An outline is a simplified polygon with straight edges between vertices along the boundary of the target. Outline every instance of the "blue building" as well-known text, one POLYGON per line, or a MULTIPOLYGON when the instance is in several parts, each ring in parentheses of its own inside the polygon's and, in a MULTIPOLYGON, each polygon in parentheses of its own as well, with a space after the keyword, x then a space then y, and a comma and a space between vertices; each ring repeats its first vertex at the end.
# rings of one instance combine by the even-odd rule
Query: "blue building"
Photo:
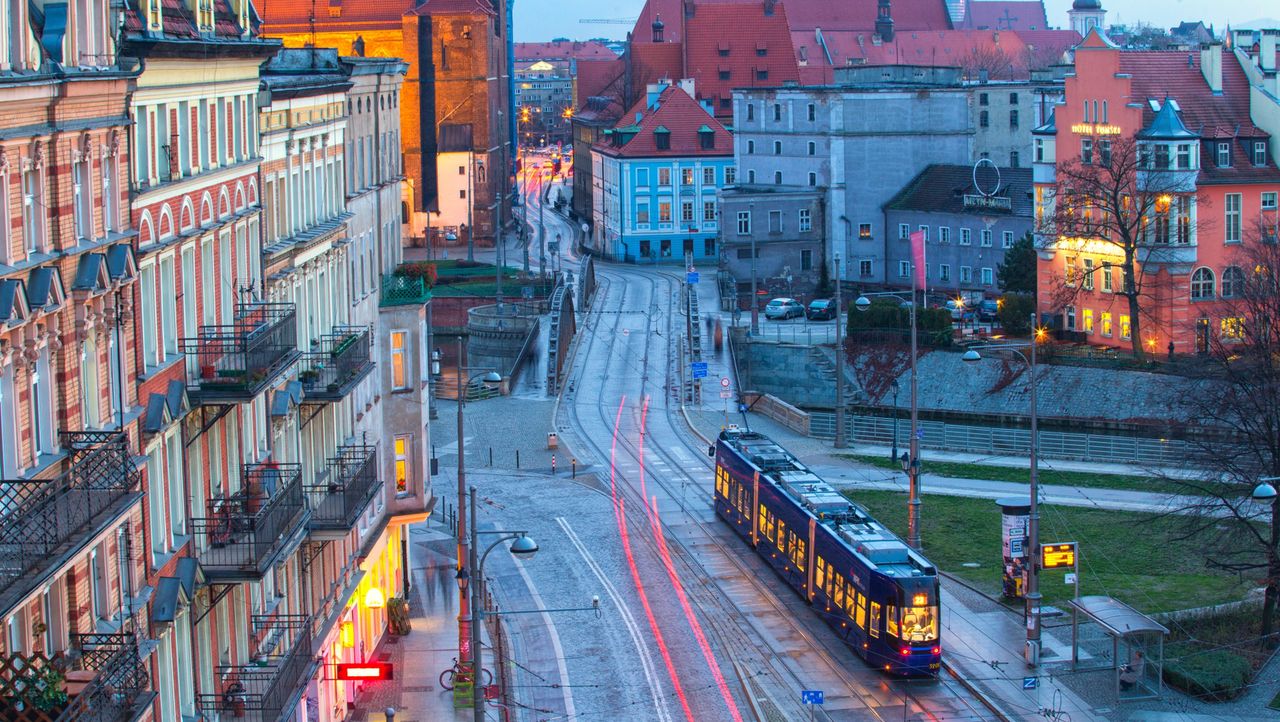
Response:
POLYGON ((650 84, 645 100, 632 107, 592 148, 593 232, 588 245, 606 258, 635 263, 682 263, 686 253, 692 253, 695 262, 718 261, 719 212, 717 190, 735 183, 732 135, 693 96, 692 80, 673 85, 666 83, 650 84))

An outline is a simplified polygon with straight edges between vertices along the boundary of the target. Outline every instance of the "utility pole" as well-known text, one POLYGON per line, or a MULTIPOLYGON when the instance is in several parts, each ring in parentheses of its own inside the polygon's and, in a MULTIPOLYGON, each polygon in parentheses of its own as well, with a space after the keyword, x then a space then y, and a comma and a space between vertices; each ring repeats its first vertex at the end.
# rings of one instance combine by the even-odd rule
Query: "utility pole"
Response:
POLYGON ((843 352, 841 321, 841 317, 843 309, 842 300, 842 292, 840 280, 840 255, 837 251, 833 256, 834 260, 836 280, 835 345, 836 404, 835 415, 835 433, 834 448, 841 449, 847 447, 845 420, 843 352))
MULTIPOLYGON (((465 575, 469 566, 467 528, 467 497, 465 475, 465 447, 464 424, 465 388, 464 336, 459 333, 457 343, 457 446, 457 492, 458 496, 457 517, 457 547, 458 575, 465 575)), ((473 651, 470 643, 463 645, 462 641, 471 639, 471 615, 466 590, 460 590, 458 619, 460 644, 459 657, 460 664, 471 660, 473 651)))
POLYGON ((474 166, 474 151, 469 151, 467 179, 468 188, 467 193, 467 232, 468 236, 467 241, 468 246, 467 257, 467 261, 474 261, 474 237, 473 220, 474 198, 473 168, 474 166))

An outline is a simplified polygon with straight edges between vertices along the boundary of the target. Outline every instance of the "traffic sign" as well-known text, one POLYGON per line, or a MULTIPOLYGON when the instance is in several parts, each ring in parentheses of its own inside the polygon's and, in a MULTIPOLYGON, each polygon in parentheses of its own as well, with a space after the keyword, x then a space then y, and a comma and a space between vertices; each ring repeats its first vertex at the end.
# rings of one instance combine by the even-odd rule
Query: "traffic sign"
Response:
POLYGON ((802 690, 801 696, 802 700, 802 704, 820 705, 824 704, 824 692, 821 690, 802 690))
POLYGON ((720 383, 721 387, 728 388, 730 385, 730 379, 727 377, 722 377, 720 383))
POLYGON ((708 374, 708 366, 707 362, 691 362, 692 378, 696 379, 706 378, 708 374))
POLYGON ((720 391, 720 398, 725 399, 732 398, 732 393, 729 389, 724 389, 720 391))
POLYGON ((1022 688, 1025 690, 1030 690, 1037 689, 1039 685, 1038 678, 1037 676, 1030 676, 1022 678, 1022 688))
POLYGON ((687 284, 698 284, 700 276, 698 272, 692 271, 687 273, 687 284))

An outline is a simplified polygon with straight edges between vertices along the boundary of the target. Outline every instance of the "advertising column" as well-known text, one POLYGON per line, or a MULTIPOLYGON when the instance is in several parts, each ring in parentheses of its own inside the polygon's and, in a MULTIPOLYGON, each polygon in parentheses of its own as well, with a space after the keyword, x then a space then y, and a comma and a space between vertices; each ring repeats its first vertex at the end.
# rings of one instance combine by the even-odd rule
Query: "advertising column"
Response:
POLYGON ((1023 497, 1014 497, 996 500, 1002 511, 1001 522, 1002 556, 1002 590, 1005 597, 1011 599, 1022 599, 1025 593, 1030 562, 1027 537, 1030 508, 1030 499, 1023 497))

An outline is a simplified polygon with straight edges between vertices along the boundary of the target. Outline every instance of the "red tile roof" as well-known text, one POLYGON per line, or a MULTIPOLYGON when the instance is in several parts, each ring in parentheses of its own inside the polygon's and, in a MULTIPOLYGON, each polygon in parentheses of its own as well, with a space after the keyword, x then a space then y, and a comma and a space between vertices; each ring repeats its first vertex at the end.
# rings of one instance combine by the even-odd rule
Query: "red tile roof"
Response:
POLYGON ((680 87, 675 85, 666 87, 659 96, 656 109, 648 109, 646 99, 635 104, 618 122, 614 129, 638 126, 639 130, 624 146, 616 147, 607 143, 600 143, 593 147, 604 153, 618 157, 639 158, 648 157, 729 156, 733 154, 732 138, 727 129, 714 118, 680 87), (702 127, 710 128, 714 134, 714 150, 702 149, 699 131, 702 127), (669 132, 670 148, 661 150, 657 148, 654 133, 660 126, 669 132), (636 115, 642 116, 637 124, 636 115))
POLYGON ((967 29, 1009 30, 1044 30, 1049 28, 1044 7, 1040 0, 987 0, 982 2, 969 1, 966 5, 966 16, 956 27, 967 29))
POLYGON ((788 28, 788 16, 780 3, 771 15, 766 15, 763 6, 757 3, 707 5, 700 6, 694 16, 686 19, 686 48, 687 76, 696 79, 695 91, 700 99, 708 99, 718 116, 732 116, 732 108, 723 106, 721 99, 730 98, 733 89, 757 86, 777 87, 800 79, 796 58, 788 28))
MULTIPOLYGON (((163 33, 166 37, 175 39, 194 40, 202 37, 196 28, 194 18, 184 0, 161 0, 163 33)), ((215 0, 214 5, 215 16, 214 29, 214 38, 221 40, 241 40, 241 34, 235 12, 228 0, 215 0)), ((127 7, 125 22, 125 31, 135 35, 144 32, 143 13, 136 0, 131 0, 127 7)))
POLYGON ((532 42, 514 43, 514 57, 517 61, 538 59, 610 60, 617 58, 617 54, 601 43, 594 41, 555 41, 538 43, 532 42))
POLYGON ((679 79, 683 76, 682 67, 683 46, 678 43, 633 43, 630 48, 632 63, 631 81, 633 98, 645 94, 646 84, 663 79, 679 79))
POLYGON ((625 77, 625 61, 619 57, 607 60, 585 60, 577 62, 577 97, 581 101, 593 96, 606 96, 619 98, 623 96, 625 77))
POLYGON ((489 0, 424 0, 414 8, 408 14, 420 16, 447 15, 486 15, 495 16, 496 12, 489 0))
POLYGON ((402 16, 414 6, 414 0, 314 0, 260 0, 255 5, 260 10, 267 32, 293 32, 309 29, 311 15, 315 13, 316 30, 351 30, 400 27, 402 16))

